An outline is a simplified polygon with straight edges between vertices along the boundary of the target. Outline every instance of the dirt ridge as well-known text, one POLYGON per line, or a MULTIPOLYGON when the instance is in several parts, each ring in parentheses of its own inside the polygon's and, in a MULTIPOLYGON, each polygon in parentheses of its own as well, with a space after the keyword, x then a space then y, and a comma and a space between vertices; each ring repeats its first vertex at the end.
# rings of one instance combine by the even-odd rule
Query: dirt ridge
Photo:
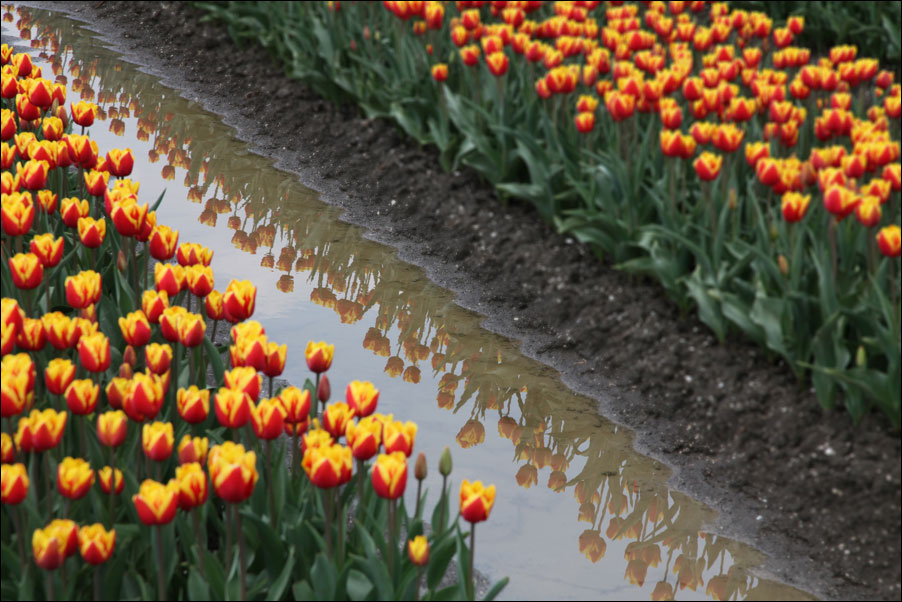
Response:
POLYGON ((432 279, 458 293, 458 303, 487 315, 487 328, 523 341, 524 352, 560 370, 567 386, 600 400, 603 413, 637 430, 644 451, 679 469, 673 483, 721 511, 716 527, 725 535, 749 542, 771 556, 762 572, 826 598, 902 599, 901 440, 878 414, 869 416, 854 430, 846 412, 822 412, 810 390, 800 389, 786 366, 775 365, 759 350, 739 340, 720 345, 696 318, 683 319, 655 283, 638 283, 600 263, 572 240, 557 234, 529 208, 515 204, 502 208, 490 187, 468 172, 443 173, 433 152, 405 139, 391 123, 361 119, 351 107, 333 107, 295 81, 286 80, 261 48, 236 49, 220 25, 198 22, 199 13, 182 2, 96 3, 27 3, 68 13, 90 23, 110 41, 192 99, 218 113, 259 151, 346 210, 345 219, 369 227, 375 239, 397 246, 402 258, 425 267, 432 279))

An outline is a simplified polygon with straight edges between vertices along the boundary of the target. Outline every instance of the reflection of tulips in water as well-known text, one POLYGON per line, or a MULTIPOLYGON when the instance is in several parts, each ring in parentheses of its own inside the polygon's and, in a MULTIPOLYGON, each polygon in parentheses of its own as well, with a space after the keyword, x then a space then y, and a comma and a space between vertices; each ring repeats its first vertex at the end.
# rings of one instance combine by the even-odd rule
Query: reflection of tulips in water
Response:
POLYGON ((471 418, 460 430, 456 438, 459 445, 464 449, 478 445, 484 442, 485 438, 485 429, 481 422, 471 418))

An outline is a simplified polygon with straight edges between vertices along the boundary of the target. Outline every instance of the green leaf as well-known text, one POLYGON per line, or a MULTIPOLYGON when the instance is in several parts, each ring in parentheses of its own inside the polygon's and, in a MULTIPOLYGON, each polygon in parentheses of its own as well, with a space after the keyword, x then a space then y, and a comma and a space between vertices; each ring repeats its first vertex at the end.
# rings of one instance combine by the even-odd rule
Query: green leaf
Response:
POLYGON ((198 601, 205 601, 211 599, 208 582, 201 577, 200 574, 195 567, 191 567, 190 570, 188 580, 188 594, 189 600, 198 601))
POLYGON ((351 569, 348 574, 346 587, 348 595, 351 600, 358 601, 365 600, 373 589, 373 585, 366 575, 355 569, 351 569))
POLYGON ((316 600, 324 601, 333 600, 336 586, 336 572, 333 563, 323 554, 318 554, 312 568, 310 577, 311 579, 316 600))
POLYGON ((289 551, 288 557, 282 570, 276 580, 274 581, 267 594, 267 600, 277 600, 281 599, 292 573, 295 562, 295 548, 292 546, 289 551))
POLYGON ((496 582, 487 593, 483 600, 487 602, 493 601, 501 591, 506 587, 509 582, 509 577, 504 577, 504 578, 496 582))
POLYGON ((295 600, 302 601, 310 601, 314 600, 314 593, 309 584, 306 580, 295 582, 292 588, 295 600))
POLYGON ((204 349, 211 366, 214 374, 216 388, 222 385, 224 381, 224 374, 225 368, 220 353, 216 348, 212 341, 208 337, 204 337, 204 349))
POLYGON ((431 590, 438 586, 448 569, 449 564, 454 556, 456 549, 456 544, 455 539, 449 538, 445 538, 443 542, 436 546, 430 553, 430 557, 427 569, 427 587, 431 590))

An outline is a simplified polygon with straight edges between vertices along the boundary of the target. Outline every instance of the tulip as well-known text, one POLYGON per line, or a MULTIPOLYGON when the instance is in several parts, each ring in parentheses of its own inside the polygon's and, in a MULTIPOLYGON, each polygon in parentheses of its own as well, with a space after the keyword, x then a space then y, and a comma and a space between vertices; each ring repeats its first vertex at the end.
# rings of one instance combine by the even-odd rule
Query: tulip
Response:
POLYGON ((32 546, 35 562, 41 568, 47 570, 53 570, 60 567, 66 559, 66 541, 61 538, 56 528, 49 526, 44 529, 35 529, 32 540, 32 546))
POLYGON ((92 125, 96 116, 98 108, 95 104, 84 101, 80 101, 76 104, 71 104, 71 110, 72 118, 75 123, 83 127, 88 127, 92 125))
POLYGON ((2 224, 3 231, 10 236, 21 236, 27 234, 32 227, 35 215, 35 206, 30 192, 14 192, 7 195, 4 190, 2 207, 0 210, 0 220, 2 224))
POLYGON ((142 482, 138 494, 133 495, 132 499, 140 520, 147 525, 165 525, 172 521, 175 516, 180 495, 180 488, 177 480, 171 479, 166 485, 149 479, 142 482))
POLYGON ((417 427, 415 423, 409 421, 405 423, 398 421, 392 421, 385 423, 383 431, 383 443, 386 453, 392 453, 399 450, 409 457, 413 450, 417 427))
POLYGON ((208 491, 207 476, 203 471, 200 463, 194 462, 188 462, 180 465, 176 470, 176 480, 179 486, 179 507, 184 510, 188 510, 202 505, 207 500, 209 489, 208 491))
POLYGON ((247 499, 251 495, 259 477, 256 465, 256 455, 253 451, 247 452, 243 446, 227 440, 224 444, 213 447, 208 458, 208 464, 213 487, 218 496, 229 503, 239 503, 247 499))
POLYGON ((169 295, 164 291, 159 292, 152 290, 147 290, 142 293, 142 309, 151 324, 158 324, 162 313, 165 309, 169 307, 169 295))
POLYGON ((109 559, 115 547, 116 535, 115 528, 108 531, 99 522, 92 525, 81 527, 78 532, 79 552, 88 564, 97 565, 101 564, 109 559))
POLYGON ((184 270, 181 266, 177 265, 162 263, 157 263, 154 268, 155 287, 158 292, 166 292, 169 297, 174 297, 185 287, 185 277, 184 270))
POLYGON ((330 368, 334 355, 334 345, 327 344, 323 341, 316 343, 310 341, 306 346, 305 355, 308 367, 313 372, 319 374, 326 371, 330 368))
POLYGON ((124 339, 127 344, 136 347, 145 346, 149 341, 152 333, 150 325, 146 315, 141 309, 137 311, 128 313, 126 317, 121 317, 117 320, 124 339))
POLYGON ((28 374, 23 372, 15 372, 3 368, 0 383, 0 395, 3 418, 20 414, 33 404, 33 383, 30 379, 28 374))
POLYGON ((486 55, 486 64, 490 71, 494 76, 499 77, 505 74, 509 65, 509 60, 507 56, 504 52, 499 51, 486 55))
POLYGON ((186 434, 183 437, 178 446, 178 454, 179 464, 185 464, 194 462, 202 464, 206 463, 209 443, 208 437, 192 437, 186 434))
POLYGON ((113 494, 118 495, 124 490, 124 479, 122 471, 118 469, 114 469, 109 466, 105 466, 97 471, 97 475, 101 490, 104 494, 109 495, 113 494), (111 481, 115 478, 115 484, 111 481))
POLYGON ((36 319, 26 318, 23 322, 22 327, 17 336, 16 343, 21 350, 28 351, 39 351, 44 348, 46 341, 42 319, 36 319))
POLYGON ((77 415, 87 415, 93 413, 96 407, 99 396, 100 387, 90 379, 81 379, 79 380, 73 380, 66 390, 65 395, 67 405, 70 411, 77 415))
POLYGON ((98 302, 102 291, 102 279, 100 274, 92 270, 81 271, 77 275, 66 277, 65 284, 66 299, 68 304, 75 309, 83 309, 98 302))
POLYGON ((861 225, 867 228, 871 228, 879 224, 882 214, 881 204, 878 197, 871 195, 863 195, 855 210, 856 217, 861 225))
POLYGON ((282 374, 285 365, 287 352, 287 345, 279 345, 274 342, 269 342, 266 348, 265 357, 261 370, 269 377, 273 378, 282 374))
POLYGON ((20 463, 13 464, 7 463, 5 457, 0 474, 0 493, 2 493, 2 504, 16 505, 22 502, 28 494, 29 486, 29 478, 24 464, 20 463))
POLYGON ((116 230, 121 236, 128 237, 132 237, 139 233, 146 218, 148 208, 147 204, 139 205, 132 196, 128 198, 112 204, 110 212, 110 217, 116 230))
POLYGON ((448 68, 447 64, 443 63, 439 63, 432 66, 431 71, 432 76, 435 81, 439 82, 443 82, 447 80, 448 74, 448 68))
POLYGON ((286 411, 285 421, 291 423, 298 423, 306 421, 310 411, 311 403, 310 391, 306 389, 302 390, 290 385, 280 391, 279 398, 286 411))
POLYGON ((187 285, 192 294, 198 297, 205 297, 213 290, 214 282, 213 271, 209 266, 199 265, 191 265, 184 269, 187 285))
POLYGON ((101 372, 105 372, 109 366, 111 360, 109 339, 102 333, 98 332, 93 334, 81 337, 78 344, 79 359, 82 365, 87 371, 96 373, 101 372))
POLYGON ((802 195, 796 192, 789 191, 783 194, 781 205, 781 210, 786 221, 791 223, 799 221, 804 217, 810 202, 810 195, 802 195))
POLYGON ((42 133, 45 139, 48 140, 57 141, 61 139, 64 132, 64 126, 62 120, 57 117, 52 116, 48 117, 45 117, 42 122, 42 133))
POLYGON ((721 156, 705 151, 697 158, 693 164, 694 169, 701 180, 706 181, 712 181, 719 175, 723 159, 721 156))
POLYGON ((178 339, 180 343, 186 347, 195 347, 199 345, 204 341, 205 337, 206 322, 202 315, 191 313, 186 313, 178 320, 178 339))
POLYGON ((381 442, 382 428, 382 423, 371 417, 364 417, 359 422, 349 421, 344 432, 347 443, 351 450, 353 456, 358 460, 365 461, 375 456, 378 451, 381 442))
POLYGON ((160 317, 159 323, 160 327, 160 331, 164 339, 174 343, 179 341, 179 326, 180 322, 188 313, 187 309, 178 305, 165 308, 160 317))
POLYGON ((6 433, 0 433, 0 461, 3 464, 10 464, 14 462, 15 458, 15 452, 12 437, 6 433))
POLYGON ((222 387, 214 398, 214 406, 217 419, 220 424, 228 428, 239 428, 247 423, 250 419, 250 414, 251 400, 249 396, 246 392, 222 387))
POLYGON ((268 440, 274 439, 281 435, 283 431, 286 413, 282 404, 278 398, 260 400, 259 404, 255 406, 251 405, 251 418, 253 429, 257 437, 261 439, 268 440))
POLYGON ((256 295, 256 288, 250 281, 246 280, 242 281, 232 280, 229 284, 226 291, 223 296, 223 306, 225 318, 231 322, 236 323, 247 319, 253 314, 255 305, 256 295))
POLYGON ((99 442, 104 446, 113 447, 117 447, 124 443, 127 432, 128 417, 122 410, 115 410, 113 411, 108 411, 98 415, 97 422, 97 434, 99 442))
POLYGON ((71 228, 76 228, 79 219, 88 216, 90 211, 90 205, 87 200, 80 200, 74 197, 62 198, 60 206, 60 213, 65 225, 71 228))
POLYGON ((41 318, 43 324, 45 335, 54 348, 60 350, 69 348, 75 345, 77 339, 76 326, 75 322, 65 315, 60 312, 53 312, 45 315, 41 318))
POLYGON ((171 346, 167 344, 163 344, 151 343, 145 347, 145 360, 148 370, 157 375, 162 375, 170 370, 171 362, 173 356, 173 352, 171 346))
POLYGON ((222 295, 219 291, 213 290, 205 297, 205 309, 208 318, 214 321, 224 319, 224 311, 222 299, 222 295))
POLYGON ((178 242, 179 232, 164 225, 159 225, 154 227, 150 235, 149 246, 151 256, 160 261, 167 261, 173 257, 178 242))
POLYGON ((887 257, 899 257, 902 250, 902 233, 899 226, 895 225, 891 225, 881 229, 876 236, 877 243, 881 253, 887 257))
POLYGON ((64 358, 54 358, 49 361, 45 369, 44 378, 45 384, 49 392, 56 395, 62 395, 73 381, 76 372, 76 368, 72 361, 64 358))
POLYGON ((43 278, 43 267, 37 255, 30 253, 17 253, 8 260, 13 283, 17 288, 25 290, 30 290, 39 286, 43 278))
POLYGON ((579 112, 574 119, 575 125, 577 129, 580 133, 589 133, 594 129, 595 121, 595 117, 594 113, 588 112, 579 112))
POLYGON ((833 185, 825 190, 823 202, 827 211, 834 215, 836 220, 840 221, 855 211, 860 199, 854 192, 840 185, 833 185))
POLYGON ((177 407, 180 417, 188 423, 195 424, 202 422, 206 419, 209 413, 209 399, 210 393, 208 389, 200 390, 195 385, 191 385, 187 390, 182 388, 178 389, 177 394, 177 407))
POLYGON ((57 266, 61 260, 64 248, 64 238, 62 237, 55 239, 51 233, 36 235, 30 242, 30 251, 37 256, 44 268, 49 268, 57 266))
MULTIPOLYGON (((28 154, 32 161, 39 161, 45 163, 48 171, 57 168, 58 150, 58 145, 54 142, 45 140, 41 141, 35 140, 29 143, 28 150, 28 154)), ((38 176, 38 182, 40 182, 40 177, 38 176)))
POLYGON ((349 482, 351 475, 352 454, 349 448, 336 444, 320 446, 308 446, 304 451, 302 466, 311 482, 316 486, 322 489, 328 489, 349 482))
POLYGON ((394 500, 403 495, 407 480, 407 456, 401 452, 395 452, 390 454, 380 454, 372 468, 372 482, 375 492, 381 497, 394 500))
POLYGON ((25 189, 34 191, 42 189, 46 187, 48 172, 48 162, 37 160, 30 160, 22 164, 17 164, 17 174, 20 178, 20 185, 25 189))
POLYGON ((488 518, 495 500, 495 488, 494 484, 485 489, 479 480, 471 484, 468 480, 464 479, 461 484, 460 495, 460 512, 462 517, 469 522, 473 523, 485 521, 488 518))
POLYGON ((110 380, 105 389, 108 401, 111 407, 117 409, 121 409, 131 387, 131 378, 133 375, 127 377, 115 377, 110 380))
POLYGON ((57 485, 58 489, 62 495, 70 499, 75 500, 83 497, 94 483, 95 475, 88 462, 80 458, 67 457, 58 465, 57 478, 57 485))
POLYGON ((103 196, 104 192, 106 191, 110 175, 109 172, 103 171, 92 170, 84 172, 84 179, 86 190, 91 196, 103 196))
POLYGON ((134 163, 134 158, 131 149, 111 149, 106 156, 106 164, 109 168, 110 173, 117 177, 126 177, 131 174, 134 163))
POLYGON ((131 419, 141 422, 145 419, 154 419, 161 409, 164 397, 164 388, 160 377, 150 372, 140 373, 134 373, 129 390, 123 403, 123 409, 131 419))
POLYGON ((412 563, 417 566, 425 566, 428 564, 430 551, 428 541, 425 535, 419 535, 408 542, 408 556, 412 563))
POLYGON ((259 397, 260 391, 262 384, 262 379, 253 367, 238 367, 224 373, 224 383, 227 388, 232 389, 246 393, 249 397, 251 401, 256 402, 259 397))
POLYGON ((213 253, 212 250, 197 243, 184 243, 179 245, 176 253, 176 257, 179 264, 185 267, 195 265, 209 266, 211 262, 213 253))
POLYGON ((328 406, 323 413, 323 428, 335 438, 341 437, 345 432, 348 423, 355 415, 355 411, 349 404, 342 402, 336 402, 328 406))

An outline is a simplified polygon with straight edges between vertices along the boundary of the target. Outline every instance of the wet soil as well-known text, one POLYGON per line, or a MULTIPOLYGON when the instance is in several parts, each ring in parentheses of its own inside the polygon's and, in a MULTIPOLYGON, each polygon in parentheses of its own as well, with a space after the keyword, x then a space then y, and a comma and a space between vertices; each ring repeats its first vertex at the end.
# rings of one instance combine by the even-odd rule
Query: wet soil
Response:
POLYGON ((261 48, 236 48, 221 25, 200 21, 200 13, 182 3, 139 2, 47 3, 46 8, 65 10, 86 21, 192 98, 224 116, 259 152, 274 157, 330 202, 344 206, 347 220, 367 226, 376 238, 399 247, 403 258, 426 267, 433 279, 457 292, 460 303, 487 315, 487 327, 523 341, 524 351, 559 369, 570 387, 598 398, 603 413, 639 431, 642 449, 679 469, 673 483, 721 511, 717 527, 726 535, 749 541, 771 556, 765 571, 823 597, 901 599, 900 438, 879 415, 870 415, 855 429, 844 411, 823 411, 808 386, 797 383, 789 369, 746 342, 736 339, 721 345, 695 317, 684 318, 654 282, 638 282, 598 261, 584 248, 556 232, 525 204, 501 205, 490 187, 468 172, 443 173, 434 152, 407 139, 388 121, 362 119, 353 106, 334 107, 282 73, 261 48))

